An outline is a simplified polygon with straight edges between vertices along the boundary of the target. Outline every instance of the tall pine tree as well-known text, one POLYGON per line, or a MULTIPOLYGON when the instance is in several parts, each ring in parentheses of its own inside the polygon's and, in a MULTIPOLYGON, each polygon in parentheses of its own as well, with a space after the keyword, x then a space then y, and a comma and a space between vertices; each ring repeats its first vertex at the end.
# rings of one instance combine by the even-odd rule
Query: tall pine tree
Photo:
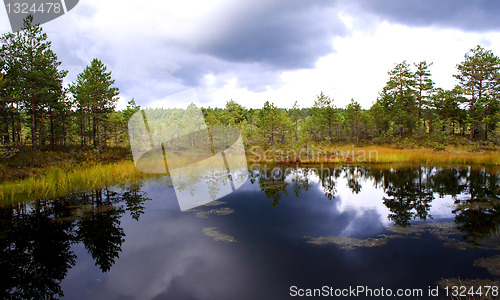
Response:
POLYGON ((24 26, 24 30, 20 31, 15 34, 10 33, 2 36, 2 53, 4 57, 6 83, 13 99, 20 100, 17 104, 25 108, 30 118, 31 139, 32 149, 37 151, 40 139, 45 139, 43 128, 40 123, 46 113, 46 109, 62 98, 63 91, 62 86, 62 81, 68 71, 57 70, 61 63, 57 58, 56 54, 51 50, 51 43, 40 26, 32 24, 33 16, 28 16, 25 21, 24 26))
POLYGON ((470 130, 470 140, 476 139, 483 131, 484 133, 483 137, 486 138, 488 133, 488 125, 484 130, 481 130, 481 124, 483 121, 485 110, 484 104, 491 107, 496 107, 498 102, 497 94, 500 83, 500 58, 494 55, 491 50, 487 50, 478 45, 477 47, 470 50, 465 56, 465 60, 456 66, 459 73, 453 76, 457 78, 467 98, 464 101, 468 107, 470 130), (481 113, 478 114, 478 108, 481 113))
POLYGON ((116 97, 119 93, 119 89, 113 86, 115 80, 111 78, 111 72, 107 72, 107 67, 99 59, 94 58, 89 66, 86 67, 83 72, 78 75, 76 82, 72 85, 70 89, 75 99, 79 114, 81 131, 82 145, 85 140, 85 126, 91 127, 90 131, 94 148, 101 151, 105 148, 108 135, 108 125, 107 123, 109 115, 114 109, 118 98, 116 97))

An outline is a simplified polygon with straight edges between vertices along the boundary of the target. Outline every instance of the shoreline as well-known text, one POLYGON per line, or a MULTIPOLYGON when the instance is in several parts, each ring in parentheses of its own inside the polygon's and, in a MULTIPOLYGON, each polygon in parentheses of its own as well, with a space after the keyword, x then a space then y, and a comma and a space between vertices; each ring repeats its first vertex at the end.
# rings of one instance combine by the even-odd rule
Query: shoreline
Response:
MULTIPOLYGON (((16 177, 11 175, 7 180, 3 176, 0 185, 0 205, 18 202, 24 200, 55 198, 69 193, 99 188, 105 186, 122 184, 139 180, 165 176, 161 174, 148 174, 138 171, 130 155, 122 155, 129 151, 124 148, 111 150, 106 156, 94 157, 88 152, 82 152, 77 157, 67 158, 72 153, 65 153, 62 158, 52 162, 50 156, 59 156, 62 152, 52 151, 51 155, 37 154, 46 158, 39 166, 28 166, 14 174, 25 174, 30 171, 30 176, 16 177)), ((463 151, 455 152, 447 150, 437 151, 429 148, 407 149, 401 149, 379 146, 367 146, 361 147, 343 146, 338 148, 327 147, 318 149, 310 149, 308 153, 302 152, 301 156, 289 156, 294 150, 268 149, 266 155, 257 153, 254 149, 247 152, 247 164, 249 168, 256 165, 294 165, 307 167, 320 164, 335 165, 368 165, 376 167, 400 167, 420 165, 486 167, 495 170, 500 166, 500 150, 483 151, 479 153, 463 151)), ((15 164, 11 164, 4 170, 4 174, 15 169, 15 164)))

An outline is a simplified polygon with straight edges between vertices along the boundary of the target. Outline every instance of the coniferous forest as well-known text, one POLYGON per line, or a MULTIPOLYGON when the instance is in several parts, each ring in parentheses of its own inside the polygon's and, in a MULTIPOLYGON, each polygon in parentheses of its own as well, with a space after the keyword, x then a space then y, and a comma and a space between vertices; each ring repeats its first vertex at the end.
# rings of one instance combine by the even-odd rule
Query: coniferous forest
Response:
MULTIPOLYGON (((399 62, 388 73, 387 82, 369 109, 365 109, 353 98, 346 107, 337 107, 334 99, 320 91, 315 100, 313 107, 302 107, 291 99, 291 108, 278 108, 270 100, 260 109, 246 108, 230 99, 224 108, 201 108, 208 126, 224 125, 235 126, 241 131, 246 145, 259 145, 265 147, 288 147, 301 148, 308 144, 325 146, 349 143, 396 145, 403 148, 420 146, 439 149, 447 145, 471 145, 495 148, 500 142, 500 131, 498 124, 500 117, 500 59, 491 51, 477 45, 465 54, 463 61, 457 63, 456 70, 450 70, 458 84, 451 90, 442 89, 433 83, 430 62, 399 62)), ((125 110, 118 111, 115 107, 119 92, 111 73, 99 58, 94 58, 70 86, 64 86, 63 81, 69 72, 60 68, 61 62, 51 48, 51 42, 40 26, 30 26, 27 18, 26 29, 17 33, 4 34, 0 40, 0 126, 1 156, 7 158, 24 151, 53 150, 68 147, 92 148, 98 153, 104 153, 109 146, 128 147, 127 122, 131 115, 140 109, 132 98, 125 110)))

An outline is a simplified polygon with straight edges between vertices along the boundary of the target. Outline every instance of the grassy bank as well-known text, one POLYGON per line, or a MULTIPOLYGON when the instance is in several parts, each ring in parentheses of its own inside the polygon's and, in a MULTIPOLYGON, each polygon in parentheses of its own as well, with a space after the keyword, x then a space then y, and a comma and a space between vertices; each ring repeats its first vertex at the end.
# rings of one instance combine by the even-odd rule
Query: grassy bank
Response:
POLYGON ((95 189, 105 186, 120 184, 154 176, 140 172, 136 169, 128 149, 124 148, 111 148, 103 154, 99 154, 92 149, 66 148, 55 151, 40 151, 34 152, 26 150, 8 159, 0 160, 0 204, 44 198, 52 198, 75 192, 95 189))
POLYGON ((98 163, 90 166, 77 166, 71 169, 56 167, 51 167, 42 174, 15 181, 4 182, 0 186, 0 204, 12 203, 29 200, 45 198, 53 198, 65 195, 71 192, 85 191, 113 185, 122 184, 127 182, 140 180, 146 178, 150 178, 155 175, 139 172, 132 161, 124 160, 124 161, 105 164, 98 163))
POLYGON ((44 149, 43 148, 39 151, 31 151, 31 149, 26 148, 13 156, 6 159, 0 158, 0 184, 5 182, 14 181, 31 177, 41 176, 49 170, 53 168, 59 168, 65 170, 71 170, 77 167, 88 167, 100 164, 108 164, 127 160, 132 161, 132 156, 129 149, 117 147, 108 148, 104 153, 100 154, 92 148, 85 148, 75 146, 71 147, 60 148, 56 150, 44 149))
MULTIPOLYGON (((0 161, 0 204, 43 198, 53 198, 73 192, 95 189, 105 186, 114 185, 159 176, 152 174, 143 173, 137 170, 128 149, 120 148, 109 149, 105 154, 98 154, 90 149, 84 150, 75 148, 55 151, 24 152, 6 160, 0 161)), ((467 148, 450 148, 440 151, 429 148, 406 149, 378 146, 344 146, 337 147, 312 147, 306 150, 278 149, 266 149, 255 147, 249 147, 247 154, 247 161, 249 165, 256 163, 296 163, 305 164, 334 163, 338 164, 361 163, 380 164, 380 166, 395 164, 416 164, 439 165, 447 164, 481 166, 500 166, 500 150, 486 150, 467 148)))
POLYGON ((437 164, 489 165, 494 166, 500 165, 500 150, 485 150, 470 148, 464 148, 450 147, 444 150, 438 151, 430 148, 401 149, 385 146, 351 146, 329 147, 312 147, 308 149, 293 150, 293 149, 265 149, 258 147, 254 147, 248 151, 248 161, 252 163, 263 163, 267 162, 278 163, 297 163, 306 164, 329 163, 362 163, 385 164, 392 163, 437 164))

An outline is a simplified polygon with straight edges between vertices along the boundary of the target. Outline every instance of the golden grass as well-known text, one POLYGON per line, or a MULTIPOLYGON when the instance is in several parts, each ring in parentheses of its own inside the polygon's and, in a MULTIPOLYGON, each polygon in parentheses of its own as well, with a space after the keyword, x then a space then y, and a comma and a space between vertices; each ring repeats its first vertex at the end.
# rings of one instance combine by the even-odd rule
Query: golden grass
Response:
POLYGON ((453 148, 443 151, 439 151, 429 148, 405 149, 398 149, 389 147, 377 146, 356 147, 354 146, 343 146, 338 148, 330 147, 319 148, 310 149, 307 153, 303 150, 299 151, 274 149, 266 152, 258 150, 249 151, 248 161, 252 163, 263 163, 267 162, 312 164, 323 163, 372 163, 376 164, 403 163, 434 164, 438 165, 447 164, 480 165, 500 166, 500 151, 469 152, 464 150, 453 148))
POLYGON ((379 163, 385 163, 408 162, 427 164, 445 164, 449 163, 458 164, 500 165, 500 151, 482 152, 477 153, 469 152, 447 151, 437 151, 429 148, 411 149, 398 149, 383 147, 366 147, 369 149, 359 148, 351 148, 351 153, 354 153, 354 157, 353 161, 379 163))
POLYGON ((122 161, 117 163, 105 164, 97 164, 92 166, 78 167, 69 170, 61 167, 51 167, 40 175, 12 182, 5 182, 0 185, 0 204, 14 203, 18 201, 26 201, 44 198, 53 198, 73 192, 92 190, 111 185, 122 184, 127 182, 140 180, 146 178, 161 176, 139 172, 132 161, 122 161))
MULTIPOLYGON (((454 164, 493 167, 500 166, 500 151, 468 152, 468 149, 450 148, 444 151, 437 151, 430 148, 406 149, 401 149, 379 146, 369 146, 363 147, 347 146, 331 147, 319 147, 310 149, 307 153, 303 152, 277 149, 268 150, 265 157, 260 151, 247 151, 247 161, 249 165, 256 163, 296 163, 307 164, 330 163, 370 163, 382 166, 393 164, 420 164, 435 165, 454 164)), ((33 176, 20 180, 3 182, 0 186, 0 204, 19 202, 43 198, 53 198, 73 192, 83 191, 154 177, 164 176, 164 174, 148 174, 138 171, 133 161, 123 160, 115 163, 99 163, 78 167, 64 165, 52 166, 33 176)))

